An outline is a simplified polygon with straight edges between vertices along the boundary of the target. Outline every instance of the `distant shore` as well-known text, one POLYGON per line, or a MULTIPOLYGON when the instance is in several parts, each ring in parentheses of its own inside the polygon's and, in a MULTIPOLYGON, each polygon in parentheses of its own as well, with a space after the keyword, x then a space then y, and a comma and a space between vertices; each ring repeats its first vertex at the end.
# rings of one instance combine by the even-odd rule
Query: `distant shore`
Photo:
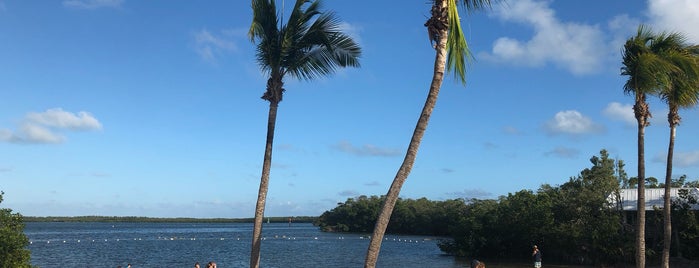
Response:
MULTIPOLYGON (((171 218, 147 217, 129 216, 47 216, 43 217, 31 216, 23 216, 24 222, 142 222, 165 223, 253 223, 255 218, 187 218, 183 217, 171 218)), ((274 223, 287 223, 291 221, 293 223, 313 223, 318 218, 315 216, 287 216, 285 217, 265 217, 265 222, 274 223)))

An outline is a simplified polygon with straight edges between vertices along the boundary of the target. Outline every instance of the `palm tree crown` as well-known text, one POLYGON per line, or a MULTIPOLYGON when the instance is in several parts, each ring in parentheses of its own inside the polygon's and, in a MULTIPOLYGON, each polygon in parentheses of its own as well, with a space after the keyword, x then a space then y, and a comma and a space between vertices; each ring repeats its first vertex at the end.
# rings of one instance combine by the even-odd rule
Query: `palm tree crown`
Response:
MULTIPOLYGON (((287 74, 297 79, 310 80, 329 75, 335 72, 338 67, 359 67, 360 47, 350 36, 341 32, 340 21, 333 12, 320 12, 321 1, 297 0, 287 23, 278 28, 279 22, 275 0, 252 0, 253 20, 248 34, 252 42, 257 42, 256 58, 263 72, 273 78, 281 80, 287 74)), ((282 91, 276 92, 269 92, 274 89, 269 88, 262 98, 271 101, 281 101, 282 91)))

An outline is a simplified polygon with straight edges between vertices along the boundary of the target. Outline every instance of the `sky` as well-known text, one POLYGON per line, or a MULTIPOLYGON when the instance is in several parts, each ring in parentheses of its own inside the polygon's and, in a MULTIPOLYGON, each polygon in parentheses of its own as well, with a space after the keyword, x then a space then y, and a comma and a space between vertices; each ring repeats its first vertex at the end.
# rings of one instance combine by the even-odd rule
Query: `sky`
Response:
MULTIPOLYGON (((2 205, 26 216, 78 216, 82 215, 223 218, 253 217, 260 179, 269 104, 260 98, 267 82, 254 58, 254 45, 247 36, 251 16, 250 1, 0 0, 0 190, 5 192, 2 205)), ((682 31, 694 44, 699 42, 699 0, 605 1, 511 0, 488 11, 461 12, 463 28, 475 60, 468 69, 466 86, 447 75, 412 172, 401 190, 402 198, 441 200, 460 198, 492 199, 522 190, 537 190, 542 184, 561 185, 591 166, 589 159, 605 148, 613 158, 624 160, 628 176, 637 176, 637 131, 632 109, 633 97, 622 92, 627 77, 620 75, 622 45, 643 22, 656 31, 682 31)), ((363 48, 360 68, 342 69, 330 76, 309 82, 285 78, 286 93, 278 111, 266 216, 317 216, 351 197, 385 195, 401 163, 431 82, 434 56, 424 23, 429 15, 429 1, 409 1, 397 6, 393 1, 324 1, 324 10, 337 12, 343 27, 363 48)), ((692 181, 699 177, 699 116, 696 108, 680 111, 683 121, 677 130, 673 176, 686 175, 692 181)), ((666 104, 652 97, 650 102, 653 119, 645 134, 646 175, 664 179, 669 133, 666 104)), ((293 1, 285 1, 287 13, 293 1)))

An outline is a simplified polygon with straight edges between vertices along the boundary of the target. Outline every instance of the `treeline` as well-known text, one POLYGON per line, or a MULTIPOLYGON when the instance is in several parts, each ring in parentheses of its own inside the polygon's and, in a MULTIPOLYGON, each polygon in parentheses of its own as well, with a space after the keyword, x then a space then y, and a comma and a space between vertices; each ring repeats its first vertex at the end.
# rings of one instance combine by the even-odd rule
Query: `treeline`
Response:
MULTIPOLYGON (((606 151, 602 150, 599 156, 594 156, 589 160, 593 165, 560 186, 542 185, 537 191, 523 190, 494 200, 460 199, 441 201, 402 199, 398 201, 386 232, 398 234, 413 234, 446 236, 439 244, 441 250, 450 254, 486 260, 530 259, 532 245, 538 245, 548 262, 606 265, 634 263, 634 231, 635 211, 625 212, 615 205, 619 197, 620 185, 628 184, 634 178, 627 178, 622 160, 610 159, 606 151)), ((324 231, 357 232, 371 232, 381 206, 382 198, 361 196, 339 204, 336 208, 322 214, 315 223, 324 231)), ((684 190, 681 200, 673 204, 673 235, 672 255, 692 259, 699 259, 699 213, 690 209, 689 204, 698 202, 684 190)), ((646 246, 649 261, 658 261, 662 251, 663 223, 661 210, 647 211, 646 246)), ((696 187, 698 182, 685 182, 683 177, 673 182, 673 187, 686 186, 696 187)))
MULTIPOLYGON (((157 223, 251 223, 255 220, 252 218, 167 218, 147 217, 125 216, 85 216, 63 217, 40 217, 24 216, 24 221, 27 222, 134 222, 157 223)), ((307 216, 294 216, 292 217, 268 217, 265 222, 276 223, 287 223, 290 221, 300 223, 311 223, 316 221, 317 217, 307 216)))

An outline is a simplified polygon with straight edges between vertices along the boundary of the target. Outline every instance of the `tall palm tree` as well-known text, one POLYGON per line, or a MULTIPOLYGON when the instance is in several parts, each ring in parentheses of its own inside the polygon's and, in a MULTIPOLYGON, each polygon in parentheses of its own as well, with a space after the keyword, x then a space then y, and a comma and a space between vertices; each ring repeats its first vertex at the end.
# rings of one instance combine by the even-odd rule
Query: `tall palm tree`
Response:
POLYGON ((321 0, 297 0, 286 24, 280 24, 275 0, 252 0, 253 19, 248 34, 252 42, 256 44, 256 59, 262 70, 269 78, 262 99, 269 101, 269 109, 266 142, 261 178, 255 212, 251 254, 250 267, 259 267, 262 226, 272 158, 272 151, 274 134, 278 105, 284 93, 283 80, 286 75, 303 80, 309 80, 330 75, 340 67, 359 67, 360 47, 351 37, 341 31, 339 18, 332 12, 321 12, 321 0))
POLYGON ((433 45, 436 53, 434 63, 433 76, 427 98, 415 128, 404 159, 385 197, 381 211, 378 217, 368 249, 365 261, 365 267, 375 267, 378 257, 383 237, 400 192, 402 186, 406 180, 413 166, 423 136, 425 132, 432 112, 435 106, 446 69, 454 72, 456 77, 465 85, 465 68, 471 56, 461 27, 457 4, 468 10, 475 10, 490 7, 491 0, 432 0, 431 16, 425 24, 427 28, 430 41, 433 45))
POLYGON ((669 74, 675 67, 661 56, 661 52, 669 49, 670 44, 666 42, 667 34, 655 34, 647 26, 639 25, 636 36, 630 38, 625 42, 622 55, 621 75, 629 76, 624 86, 624 92, 629 95, 634 94, 635 103, 633 107, 638 129, 637 133, 638 167, 638 186, 636 236, 636 267, 645 268, 645 184, 640 182, 645 182, 645 164, 644 141, 645 127, 649 126, 651 115, 647 101, 647 95, 657 94, 661 88, 668 84, 669 74))
POLYGON ((668 34, 666 40, 669 44, 670 49, 662 52, 662 56, 668 61, 672 63, 675 67, 669 74, 670 79, 668 84, 660 91, 659 95, 662 100, 668 104, 668 119, 670 131, 670 136, 667 156, 667 160, 664 195, 664 231, 662 261, 661 266, 664 268, 669 268, 669 263, 672 227, 671 226, 671 207, 670 200, 674 145, 676 132, 676 128, 682 120, 679 114, 679 108, 687 108, 695 106, 699 103, 699 66, 699 46, 691 46, 687 44, 686 37, 678 33, 668 34))

